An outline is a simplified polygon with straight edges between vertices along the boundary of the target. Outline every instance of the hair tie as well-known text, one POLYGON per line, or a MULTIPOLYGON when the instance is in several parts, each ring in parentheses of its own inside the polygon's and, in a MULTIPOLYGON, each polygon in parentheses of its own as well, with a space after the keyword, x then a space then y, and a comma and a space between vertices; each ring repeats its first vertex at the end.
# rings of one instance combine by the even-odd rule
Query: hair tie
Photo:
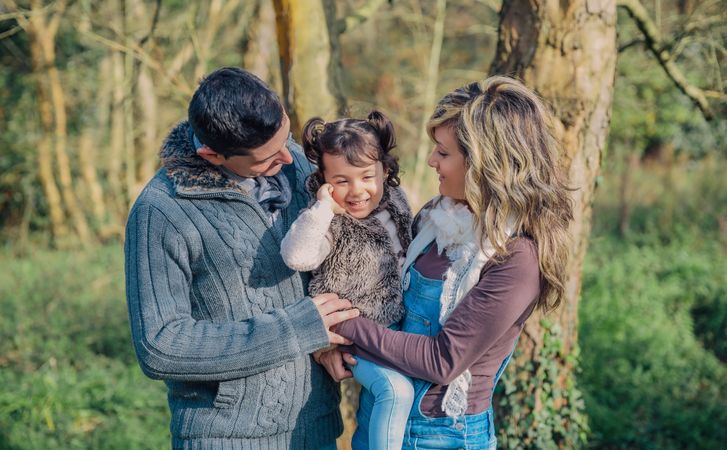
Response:
POLYGON ((315 123, 313 127, 311 135, 312 137, 313 144, 317 146, 318 144, 319 137, 324 131, 326 126, 326 122, 320 121, 322 122, 315 123))

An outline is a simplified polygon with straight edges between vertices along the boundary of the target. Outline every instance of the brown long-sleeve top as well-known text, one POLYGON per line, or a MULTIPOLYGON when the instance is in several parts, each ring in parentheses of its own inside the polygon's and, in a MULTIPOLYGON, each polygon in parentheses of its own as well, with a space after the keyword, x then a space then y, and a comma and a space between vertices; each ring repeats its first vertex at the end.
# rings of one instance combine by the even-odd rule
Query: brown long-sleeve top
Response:
MULTIPOLYGON (((489 262, 483 269, 480 281, 457 305, 438 334, 432 337, 391 330, 361 316, 338 325, 337 332, 355 343, 346 349, 362 357, 410 376, 430 381, 433 385, 422 399, 421 409, 424 414, 431 417, 444 416, 441 405, 448 384, 469 368, 472 375, 472 382, 469 390, 467 414, 478 414, 490 406, 494 379, 502 362, 512 350, 526 320, 533 311, 540 289, 540 277, 536 245, 531 239, 517 238, 508 245, 510 255, 501 263, 489 262)), ((427 278, 442 280, 450 262, 445 253, 440 255, 435 243, 414 262, 415 269, 427 278)))

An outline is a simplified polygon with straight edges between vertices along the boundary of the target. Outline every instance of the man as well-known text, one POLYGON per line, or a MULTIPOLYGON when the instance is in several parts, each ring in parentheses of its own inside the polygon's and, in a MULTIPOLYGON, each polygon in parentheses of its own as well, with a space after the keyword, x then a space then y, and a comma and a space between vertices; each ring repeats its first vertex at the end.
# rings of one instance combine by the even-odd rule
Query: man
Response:
POLYGON ((315 351, 345 340, 328 330, 337 323, 357 315, 348 302, 331 293, 311 298, 306 295, 307 277, 286 267, 279 253, 279 242, 308 200, 303 182, 312 169, 289 135, 290 123, 277 96, 257 77, 239 68, 223 68, 204 78, 189 104, 189 120, 176 125, 161 147, 162 168, 146 186, 130 212, 126 233, 126 289, 133 343, 144 374, 167 383, 173 448, 216 449, 335 449, 335 439, 342 431, 337 384, 309 356, 315 351))

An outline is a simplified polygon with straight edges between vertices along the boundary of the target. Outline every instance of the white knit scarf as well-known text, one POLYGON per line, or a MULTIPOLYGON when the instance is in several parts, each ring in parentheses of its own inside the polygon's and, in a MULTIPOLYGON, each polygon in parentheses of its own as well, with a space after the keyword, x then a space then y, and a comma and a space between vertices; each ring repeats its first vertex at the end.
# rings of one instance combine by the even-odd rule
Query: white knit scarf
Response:
MULTIPOLYGON (((446 250, 448 258, 452 261, 445 274, 440 301, 441 306, 439 321, 442 326, 456 306, 479 281, 482 270, 495 251, 489 239, 484 240, 482 248, 480 248, 474 223, 474 216, 465 204, 455 202, 447 197, 442 197, 436 206, 430 210, 423 212, 421 217, 422 227, 408 248, 402 274, 405 274, 409 267, 431 242, 435 241, 440 252, 446 250)), ((468 369, 449 384, 442 402, 442 410, 450 417, 462 416, 467 410, 467 396, 471 380, 471 373, 468 369)), ((506 232, 509 237, 512 230, 512 221, 508 221, 506 232)))

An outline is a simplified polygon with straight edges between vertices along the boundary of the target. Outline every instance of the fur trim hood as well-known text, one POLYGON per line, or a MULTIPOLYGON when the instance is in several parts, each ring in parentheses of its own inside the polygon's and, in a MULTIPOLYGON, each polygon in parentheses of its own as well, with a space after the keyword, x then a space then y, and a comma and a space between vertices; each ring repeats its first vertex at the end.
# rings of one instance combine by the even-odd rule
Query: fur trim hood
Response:
MULTIPOLYGON (((161 163, 168 177, 172 182, 178 195, 191 195, 205 193, 234 192, 247 195, 246 191, 237 183, 228 177, 218 168, 198 156, 192 141, 193 132, 187 120, 177 124, 167 137, 162 145, 160 152, 161 163)), ((294 171, 291 164, 282 169, 291 182, 291 186, 295 186, 294 179, 294 171)), ((291 138, 288 142, 289 147, 297 144, 291 138)))
POLYGON ((187 121, 183 121, 176 125, 165 140, 160 151, 160 157, 162 165, 166 170, 167 175, 174 185, 178 194, 190 194, 208 192, 235 191, 243 194, 247 193, 240 188, 238 184, 224 175, 220 169, 198 156, 192 141, 192 129, 187 121))

